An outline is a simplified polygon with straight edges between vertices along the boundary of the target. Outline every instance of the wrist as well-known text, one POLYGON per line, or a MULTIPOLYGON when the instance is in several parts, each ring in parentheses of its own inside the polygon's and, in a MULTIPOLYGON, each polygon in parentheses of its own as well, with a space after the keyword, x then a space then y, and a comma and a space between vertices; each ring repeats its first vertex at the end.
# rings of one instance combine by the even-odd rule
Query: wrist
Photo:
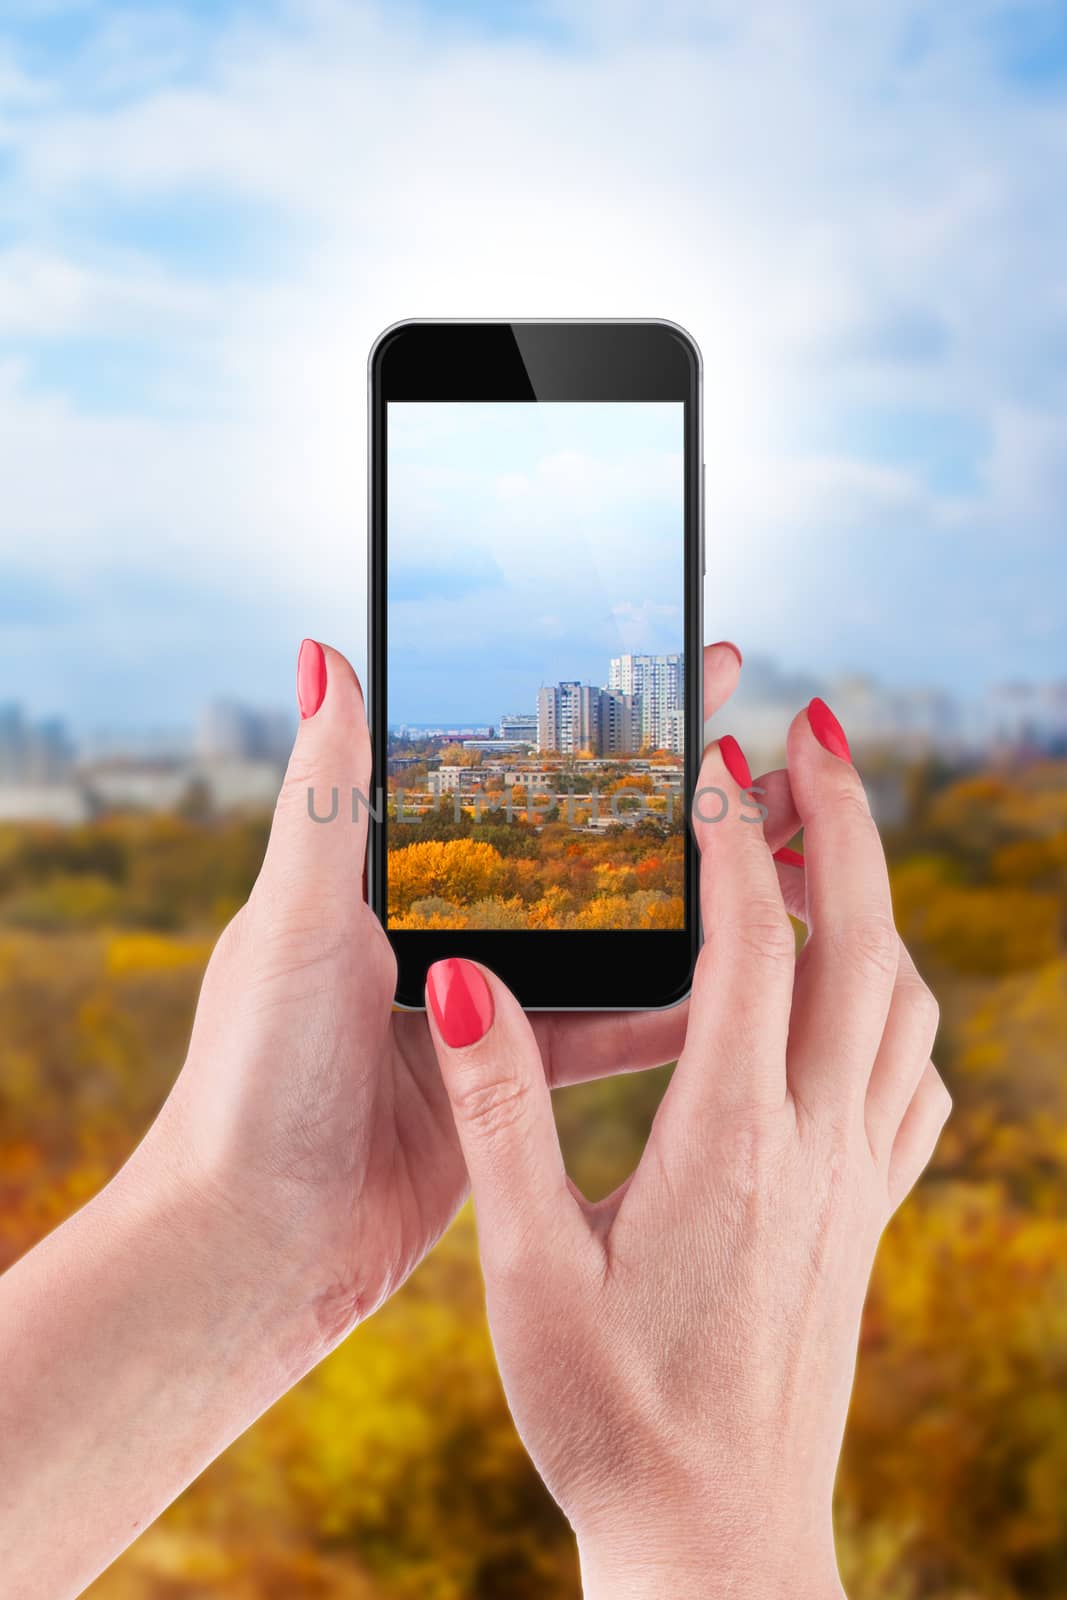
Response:
POLYGON ((637 1567, 621 1565, 616 1556, 607 1564, 590 1564, 585 1555, 580 1553, 582 1600, 740 1600, 741 1596, 762 1600, 848 1600, 836 1574, 815 1582, 783 1568, 779 1557, 769 1570, 757 1561, 747 1560, 740 1566, 719 1563, 710 1551, 701 1567, 672 1562, 661 1565, 637 1567))
POLYGON ((5 1426, 0 1431, 0 1544, 5 1554, 5 1595, 77 1594, 226 1446, 287 1389, 317 1357, 306 1324, 302 1288, 284 1269, 272 1274, 259 1245, 248 1240, 235 1213, 189 1180, 161 1133, 153 1130, 114 1181, 5 1273, 0 1358, 4 1373, 5 1426))
POLYGON ((246 1354, 270 1403, 322 1357, 321 1330, 315 1307, 321 1286, 310 1264, 294 1246, 292 1217, 283 1206, 274 1222, 234 1198, 234 1187, 201 1168, 176 1136, 163 1114, 100 1198, 126 1237, 135 1240, 138 1253, 152 1258, 167 1276, 184 1307, 184 1315, 201 1323, 215 1338, 224 1329, 229 1357, 239 1367, 246 1354))
POLYGON ((682 1529, 668 1521, 644 1534, 633 1525, 613 1538, 578 1539, 583 1600, 735 1600, 741 1596, 758 1596, 760 1600, 845 1600, 831 1537, 813 1550, 785 1534, 779 1539, 753 1535, 751 1542, 701 1537, 701 1530, 692 1526, 682 1529))

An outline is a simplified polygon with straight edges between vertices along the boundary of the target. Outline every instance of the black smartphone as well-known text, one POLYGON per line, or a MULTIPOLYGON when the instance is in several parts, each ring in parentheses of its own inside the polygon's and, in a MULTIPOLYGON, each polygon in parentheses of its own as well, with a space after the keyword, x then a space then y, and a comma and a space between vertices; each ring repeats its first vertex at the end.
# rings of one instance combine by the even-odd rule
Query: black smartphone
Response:
POLYGON ((369 707, 375 773, 367 889, 399 960, 397 1004, 421 1009, 426 971, 439 958, 461 955, 486 963, 533 1009, 650 1009, 674 1005, 688 994, 699 944, 698 865, 687 812, 701 754, 703 522, 700 355, 690 335, 666 321, 406 321, 383 332, 370 356, 370 610, 369 707))

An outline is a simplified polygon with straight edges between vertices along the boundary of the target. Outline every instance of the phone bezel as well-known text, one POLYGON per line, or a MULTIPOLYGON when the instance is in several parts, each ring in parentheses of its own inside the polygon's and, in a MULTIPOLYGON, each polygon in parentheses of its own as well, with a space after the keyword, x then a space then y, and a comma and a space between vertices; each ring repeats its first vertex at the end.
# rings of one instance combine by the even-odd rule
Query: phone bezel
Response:
MULTIPOLYGON (((385 784, 387 732, 387 408, 390 401, 675 400, 684 405, 684 504, 685 770, 688 789, 695 783, 702 749, 703 542, 702 363, 697 344, 685 330, 664 320, 405 320, 386 329, 373 346, 369 361, 369 643, 368 706, 373 752, 374 787, 385 784)), ((423 1010, 426 971, 434 961, 460 955, 490 966, 531 1010, 612 1010, 663 1009, 680 1003, 689 992, 700 941, 698 853, 690 829, 686 829, 685 878, 686 928, 682 931, 389 930, 386 921, 386 825, 370 820, 367 872, 369 902, 385 927, 398 961, 396 1004, 405 1009, 423 1010)))

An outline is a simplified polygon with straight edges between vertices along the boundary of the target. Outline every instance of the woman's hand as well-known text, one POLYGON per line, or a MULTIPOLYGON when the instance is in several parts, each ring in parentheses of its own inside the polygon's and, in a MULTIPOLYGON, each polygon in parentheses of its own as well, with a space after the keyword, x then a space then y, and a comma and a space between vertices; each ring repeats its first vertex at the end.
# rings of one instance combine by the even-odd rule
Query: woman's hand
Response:
MULTIPOLYGON (((0 1285, 0 1535, 6 1596, 36 1600, 78 1593, 226 1445, 399 1285, 448 1224, 467 1191, 465 1170, 424 1015, 392 1013, 395 967, 388 939, 362 899, 367 810, 351 822, 350 791, 369 795, 370 747, 360 687, 343 657, 308 642, 298 670, 302 720, 259 878, 248 903, 225 931, 209 963, 185 1065, 156 1123, 112 1184, 6 1273, 0 1285), (321 815, 337 787, 338 820, 318 825, 307 814, 310 787, 321 815)), ((553 1084, 673 1060, 684 1038, 685 1008, 653 1015, 540 1016, 533 1022, 553 1084)), ((740 661, 725 644, 705 653, 705 693, 709 714, 733 691, 740 661)), ((772 777, 767 798, 782 814, 774 837, 782 843, 794 826, 786 786, 772 777)))
MULTIPOLYGON (((360 805, 353 821, 350 794, 371 795, 371 749, 360 685, 344 657, 308 640, 300 657, 302 721, 277 810, 264 866, 248 903, 225 931, 211 960, 200 999, 188 1060, 154 1133, 197 1190, 241 1217, 251 1244, 274 1273, 284 1265, 308 1309, 307 1336, 319 1356, 396 1290, 448 1225, 467 1193, 467 1176, 424 1014, 393 1012, 396 964, 388 939, 362 895, 368 811, 360 805), (337 789, 338 817, 318 825, 309 817, 308 792, 314 791, 316 814, 328 816, 337 789)), ((530 1020, 551 1086, 675 1060, 685 1038, 686 1006, 664 1012, 621 1014, 538 1014, 530 1020)), ((710 716, 735 689, 739 653, 726 643, 704 651, 705 713, 710 716)), ((781 844, 795 825, 784 786, 771 779, 772 835, 781 844)))
POLYGON ((512 996, 492 975, 466 961, 441 962, 429 975, 434 1037, 473 1187, 491 1328, 511 1409, 534 1461, 577 1532, 587 1596, 840 1596, 832 1538, 831 1496, 851 1385, 862 1305, 880 1232, 927 1162, 950 1105, 930 1058, 938 1010, 895 935, 883 852, 840 727, 819 701, 790 728, 788 773, 805 836, 805 868, 775 865, 761 829, 745 822, 737 801, 748 771, 735 741, 725 740, 706 755, 700 785, 725 790, 735 804, 719 824, 694 821, 702 850, 702 908, 705 933, 685 1045, 637 1171, 612 1197, 589 1205, 565 1175, 535 1036, 512 996), (811 930, 798 961, 778 873, 811 930))

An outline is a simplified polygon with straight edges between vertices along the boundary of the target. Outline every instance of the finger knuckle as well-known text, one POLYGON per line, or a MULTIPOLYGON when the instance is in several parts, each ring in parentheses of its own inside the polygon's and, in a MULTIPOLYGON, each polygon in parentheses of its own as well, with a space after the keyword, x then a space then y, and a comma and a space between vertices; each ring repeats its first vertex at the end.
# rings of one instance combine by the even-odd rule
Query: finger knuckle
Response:
POLYGON ((837 818, 849 822, 856 822, 862 825, 869 826, 872 820, 868 799, 861 782, 856 776, 852 781, 840 784, 834 792, 829 802, 837 818))
POLYGON ((936 998, 925 982, 918 978, 902 979, 898 984, 898 993, 911 1012, 919 1028, 932 1039, 936 1034, 940 1021, 940 1007, 936 998))
POLYGON ((754 905, 747 916, 737 923, 732 931, 734 943, 741 953, 762 965, 778 967, 791 964, 795 956, 795 935, 783 909, 754 905))
POLYGON ((370 951, 370 961, 376 980, 375 987, 380 992, 384 991, 391 996, 395 994, 399 970, 398 962, 394 949, 385 937, 373 937, 367 940, 364 948, 370 951))
POLYGON ((792 963, 795 955, 795 935, 781 899, 764 892, 757 892, 746 898, 742 909, 709 919, 709 942, 717 945, 721 953, 746 955, 766 964, 792 963))
POLYGON ((835 959, 864 981, 876 981, 894 978, 898 970, 900 946, 899 937, 890 913, 872 912, 850 918, 837 927, 832 937, 835 959))
POLYGON ((519 1077, 497 1077, 490 1078, 471 1077, 461 1081, 453 1092, 453 1107, 464 1126, 486 1138, 495 1138, 511 1129, 523 1119, 530 1087, 519 1077))
POLYGON ((281 808, 290 808, 298 812, 305 809, 309 803, 309 797, 326 808, 332 799, 330 787, 322 782, 322 775, 316 771, 315 766, 305 755, 295 752, 290 759, 279 793, 278 804, 281 808))

